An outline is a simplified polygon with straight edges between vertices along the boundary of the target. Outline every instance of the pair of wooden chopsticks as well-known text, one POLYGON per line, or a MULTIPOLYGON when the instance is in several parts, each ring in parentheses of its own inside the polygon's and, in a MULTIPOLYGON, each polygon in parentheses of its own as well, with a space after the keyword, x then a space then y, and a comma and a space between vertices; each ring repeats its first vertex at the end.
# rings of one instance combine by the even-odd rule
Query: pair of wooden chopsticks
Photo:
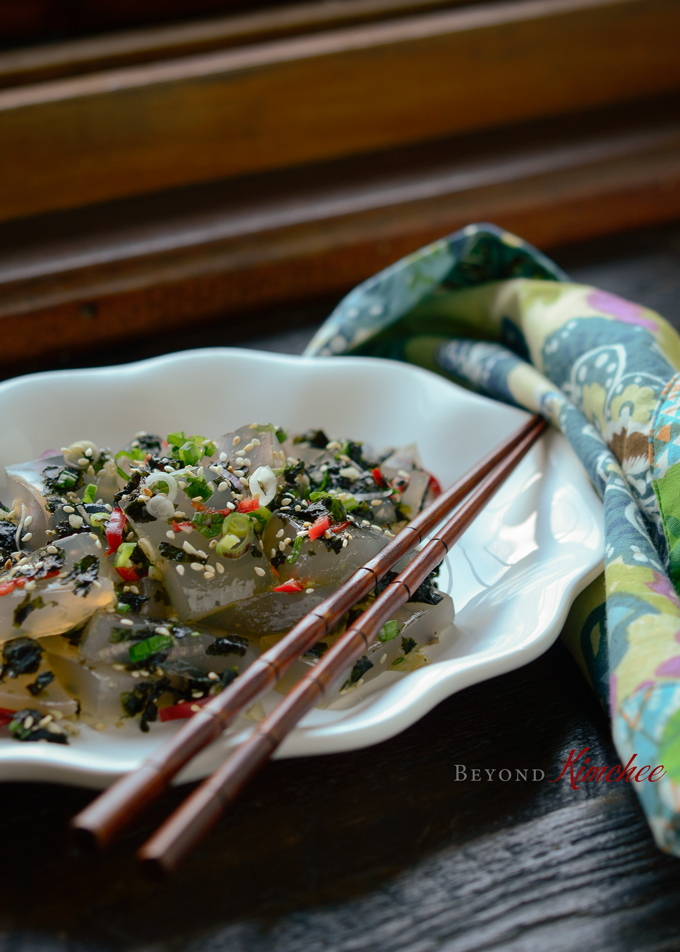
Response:
POLYGON ((170 874, 220 817, 302 717, 324 696, 330 685, 364 653, 377 633, 434 569, 543 432, 548 423, 535 415, 418 515, 381 552, 353 574, 345 584, 294 627, 288 635, 253 662, 239 678, 207 704, 137 769, 121 778, 72 820, 72 826, 81 842, 105 850, 128 824, 167 787, 178 772, 270 687, 274 685, 298 657, 308 651, 336 625, 346 611, 371 592, 382 577, 467 496, 456 513, 363 613, 215 773, 199 786, 139 851, 139 858, 148 873, 157 878, 170 874))

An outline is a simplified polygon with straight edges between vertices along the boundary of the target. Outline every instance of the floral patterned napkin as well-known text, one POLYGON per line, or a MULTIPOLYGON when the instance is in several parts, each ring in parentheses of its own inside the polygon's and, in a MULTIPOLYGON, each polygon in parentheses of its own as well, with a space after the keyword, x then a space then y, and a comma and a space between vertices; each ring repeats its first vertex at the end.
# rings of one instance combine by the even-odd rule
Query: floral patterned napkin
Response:
POLYGON ((417 363, 486 394, 546 416, 563 432, 585 467, 604 504, 606 554, 604 574, 576 599, 563 635, 596 692, 610 712, 614 742, 636 790, 659 847, 680 856, 680 476, 680 336, 656 313, 595 288, 573 284, 555 264, 517 237, 488 224, 472 225, 403 259, 357 287, 337 307, 308 346, 308 355, 363 354, 417 363), (660 767, 653 775, 639 770, 660 767))

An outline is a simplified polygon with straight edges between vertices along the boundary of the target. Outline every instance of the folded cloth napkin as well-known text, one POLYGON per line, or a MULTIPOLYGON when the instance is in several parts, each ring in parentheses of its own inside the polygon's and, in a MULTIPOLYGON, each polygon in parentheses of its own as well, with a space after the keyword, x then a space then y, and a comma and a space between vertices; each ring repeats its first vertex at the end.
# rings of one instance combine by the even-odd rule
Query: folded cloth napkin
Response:
POLYGON ((662 767, 648 783, 644 772, 631 775, 658 846, 680 856, 680 571, 680 337, 664 319, 648 309, 592 287, 573 284, 554 263, 517 237, 488 224, 477 224, 437 242, 400 261, 357 287, 339 304, 308 346, 308 355, 362 354, 404 360, 429 368, 488 395, 544 415, 561 430, 581 460, 604 503, 605 549, 604 584, 598 579, 577 599, 565 630, 567 642, 610 714, 614 741, 623 765, 662 767))

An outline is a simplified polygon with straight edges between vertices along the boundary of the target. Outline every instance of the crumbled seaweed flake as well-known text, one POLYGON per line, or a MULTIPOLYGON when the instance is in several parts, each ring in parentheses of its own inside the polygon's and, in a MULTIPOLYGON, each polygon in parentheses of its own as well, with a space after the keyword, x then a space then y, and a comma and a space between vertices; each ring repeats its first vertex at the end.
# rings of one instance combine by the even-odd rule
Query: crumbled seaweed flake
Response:
POLYGON ((0 555, 3 561, 9 558, 16 549, 16 536, 17 526, 8 520, 3 518, 0 522, 0 555))
POLYGON ((159 436, 149 434, 146 434, 136 437, 136 442, 142 450, 148 453, 160 453, 162 442, 162 438, 159 436))
POLYGON ((31 600, 30 593, 26 593, 25 597, 18 607, 14 610, 14 627, 20 628, 32 612, 45 607, 44 599, 39 595, 31 600))
POLYGON ((299 459, 295 464, 290 464, 285 467, 283 475, 286 483, 291 485, 295 484, 295 479, 305 471, 305 463, 299 459))
POLYGON ((180 640, 184 638, 198 633, 195 629, 187 625, 180 623, 175 623, 168 627, 174 638, 180 640))
POLYGON ((121 703, 124 713, 130 717, 135 717, 140 714, 140 728, 144 733, 149 731, 148 723, 156 721, 158 714, 158 700, 170 687, 170 680, 165 676, 156 681, 146 681, 138 683, 131 692, 124 692, 121 696, 121 703))
POLYGON ((139 498, 137 498, 125 506, 124 511, 127 517, 132 521, 141 524, 157 521, 155 517, 150 514, 146 506, 146 502, 139 498))
POLYGON ((57 539, 63 539, 69 536, 80 534, 88 533, 92 531, 91 527, 83 520, 82 525, 78 528, 74 528, 67 520, 63 520, 55 525, 52 530, 57 539))
POLYGON ((37 696, 55 680, 55 675, 50 671, 44 671, 37 677, 35 681, 27 685, 27 689, 33 696, 37 696))
POLYGON ((114 495, 114 501, 118 504, 124 496, 131 496, 138 488, 141 482, 142 478, 145 474, 140 470, 135 470, 132 474, 126 485, 119 492, 114 495))
POLYGON ((328 649, 328 644, 325 642, 318 642, 309 649, 302 657, 311 660, 319 660, 328 649))
POLYGON ((235 635, 218 636, 206 649, 206 654, 212 656, 224 656, 232 653, 241 656, 245 655, 248 645, 248 639, 235 635))
POLYGON ((407 637, 402 637, 401 642, 404 655, 408 654, 416 647, 417 643, 413 638, 407 637))
POLYGON ((223 689, 233 682, 239 675, 239 670, 236 666, 232 666, 225 669, 220 676, 220 682, 223 689))
POLYGON ((21 675, 34 673, 38 670, 42 658, 43 650, 39 642, 26 636, 22 636, 5 642, 2 649, 3 664, 0 670, 0 681, 6 677, 15 678, 21 675))
POLYGON ((144 604, 149 601, 149 597, 131 592, 124 592, 118 595, 118 603, 126 606, 126 609, 136 614, 139 614, 144 604))
POLYGON ((91 553, 83 557, 79 562, 75 563, 72 570, 66 578, 74 582, 74 594, 79 597, 86 597, 90 590, 99 573, 99 559, 91 553))
POLYGON ((351 686, 357 682, 363 675, 367 671, 375 665, 365 656, 362 656, 355 664, 347 681, 343 687, 351 686))
POLYGON ((65 492, 78 490, 82 486, 83 480, 83 473, 79 470, 75 470, 68 467, 48 466, 43 472, 43 478, 45 489, 45 495, 61 494, 65 492))
POLYGON ((436 588, 433 574, 430 574, 421 584, 409 600, 415 602, 419 602, 431 605, 437 605, 444 597, 442 593, 436 588))
POLYGON ((43 727, 40 726, 43 716, 41 712, 34 709, 23 709, 15 713, 9 725, 9 730, 14 739, 24 742, 46 741, 51 743, 68 744, 68 738, 65 731, 53 720, 43 727))
POLYGON ((168 560, 183 563, 199 562, 205 564, 207 560, 195 555, 191 555, 182 549, 167 542, 161 542, 158 546, 158 551, 161 556, 168 560))

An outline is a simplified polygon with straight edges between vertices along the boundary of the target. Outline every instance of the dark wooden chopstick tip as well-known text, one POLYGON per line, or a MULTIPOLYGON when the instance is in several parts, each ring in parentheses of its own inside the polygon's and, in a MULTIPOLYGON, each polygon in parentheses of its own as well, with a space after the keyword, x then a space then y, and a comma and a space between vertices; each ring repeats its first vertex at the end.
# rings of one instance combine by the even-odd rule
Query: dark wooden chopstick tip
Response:
POLYGON ((105 852, 107 845, 97 834, 94 830, 84 826, 77 825, 72 822, 69 829, 69 840, 71 844, 77 851, 77 852, 90 857, 101 855, 105 852))

